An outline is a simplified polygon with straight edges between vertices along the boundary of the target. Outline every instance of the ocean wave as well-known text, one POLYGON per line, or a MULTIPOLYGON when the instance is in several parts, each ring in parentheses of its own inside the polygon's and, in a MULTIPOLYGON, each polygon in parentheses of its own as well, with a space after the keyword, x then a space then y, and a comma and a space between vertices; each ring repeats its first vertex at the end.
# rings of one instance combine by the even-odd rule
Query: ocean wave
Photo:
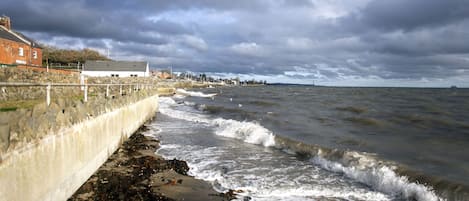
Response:
POLYGON ((347 117, 349 118, 345 118, 345 120, 353 123, 360 124, 366 126, 380 126, 384 125, 384 122, 377 119, 364 117, 347 117))
POLYGON ((334 109, 341 111, 352 112, 350 113, 360 114, 365 112, 368 110, 365 108, 353 106, 349 106, 347 107, 337 107, 334 109))
POLYGON ((160 97, 160 99, 159 112, 173 118, 179 119, 183 119, 188 121, 204 123, 210 123, 210 121, 206 115, 192 112, 179 110, 174 108, 179 104, 171 98, 167 97, 160 97))
POLYGON ((198 109, 203 111, 206 112, 213 114, 217 114, 223 112, 237 113, 241 113, 245 111, 242 110, 237 108, 231 108, 221 107, 223 106, 203 105, 205 106, 201 108, 199 107, 198 109))
MULTIPOLYGON (((377 191, 391 195, 399 199, 423 201, 437 201, 444 200, 438 196, 432 188, 419 183, 409 181, 408 177, 397 174, 392 163, 379 160, 371 154, 331 149, 307 144, 275 135, 269 130, 256 122, 241 121, 219 118, 214 119, 209 116, 201 114, 194 113, 171 108, 178 104, 173 100, 167 100, 167 98, 160 98, 160 112, 171 117, 196 122, 203 122, 215 127, 215 134, 222 136, 241 140, 248 143, 257 144, 267 147, 273 147, 293 153, 302 155, 311 158, 312 163, 326 170, 343 174, 347 177, 364 184, 377 191)), ((212 175, 209 177, 219 179, 219 175, 212 175)))
POLYGON ((203 97, 208 98, 213 97, 217 95, 216 93, 210 94, 205 94, 201 92, 185 91, 187 90, 181 89, 177 89, 176 92, 176 94, 187 96, 203 97))
POLYGON ((173 99, 164 97, 161 98, 159 112, 174 118, 181 119, 194 122, 199 122, 206 123, 212 125, 216 128, 216 134, 222 136, 229 137, 242 140, 248 143, 259 144, 267 147, 275 145, 274 136, 272 132, 256 122, 240 121, 233 120, 220 118, 214 119, 209 118, 207 115, 173 109, 177 104, 173 99))
POLYGON ((269 107, 273 106, 277 106, 278 104, 274 102, 264 101, 258 100, 254 100, 256 101, 250 101, 249 104, 260 106, 269 107))
POLYGON ((274 168, 268 165, 269 162, 254 165, 247 161, 269 161, 276 160, 267 152, 249 155, 244 154, 243 157, 248 160, 235 161, 219 156, 223 153, 230 154, 232 149, 224 147, 205 147, 190 145, 184 145, 184 150, 177 146, 164 146, 159 151, 165 153, 165 157, 170 158, 179 158, 186 161, 191 168, 189 174, 206 181, 210 182, 215 189, 220 192, 225 192, 229 189, 235 189, 244 191, 238 194, 238 201, 248 197, 254 200, 356 200, 391 201, 391 197, 386 194, 360 187, 343 184, 344 180, 339 176, 334 176, 331 174, 323 174, 321 168, 310 164, 297 161, 292 164, 288 162, 289 166, 279 166, 274 168), (337 182, 341 184, 331 184, 330 181, 337 182), (313 183, 304 182, 309 180, 313 183))
POLYGON ((401 176, 396 173, 396 165, 390 162, 379 160, 372 154, 363 153, 352 151, 346 151, 334 149, 329 149, 313 145, 306 144, 282 137, 276 137, 277 147, 286 150, 290 153, 294 153, 311 157, 311 162, 326 170, 343 174, 347 177, 367 185, 376 190, 390 195, 399 199, 425 201, 438 201, 445 200, 437 195, 433 188, 416 182, 411 182, 407 176, 401 176))
POLYGON ((316 155, 311 161, 316 164, 327 170, 344 174, 347 177, 368 185, 376 190, 393 196, 397 198, 403 198, 407 200, 430 201, 437 201, 441 200, 431 188, 421 184, 409 182, 408 177, 396 175, 398 174, 389 167, 385 166, 380 166, 365 168, 358 168, 355 166, 348 167, 338 162, 330 161, 316 155))
POLYGON ((220 118, 213 120, 213 124, 217 126, 216 134, 222 136, 229 137, 242 140, 245 142, 253 144, 258 144, 262 145, 266 147, 274 146, 275 144, 274 136, 272 132, 259 124, 254 122, 245 122, 247 121, 242 122, 234 120, 228 120, 220 118))

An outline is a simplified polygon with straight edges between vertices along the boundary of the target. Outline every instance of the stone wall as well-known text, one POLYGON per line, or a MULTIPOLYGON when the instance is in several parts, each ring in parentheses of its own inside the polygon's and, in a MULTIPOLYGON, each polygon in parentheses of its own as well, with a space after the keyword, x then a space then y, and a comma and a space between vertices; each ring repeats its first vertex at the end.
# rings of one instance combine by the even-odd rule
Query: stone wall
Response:
POLYGON ((155 115, 158 105, 158 96, 149 94, 149 92, 142 91, 114 100, 104 99, 99 99, 85 103, 77 101, 58 100, 48 107, 44 104, 35 106, 32 111, 23 110, 15 112, 3 113, 0 121, 8 121, 10 126, 0 126, 0 130, 10 130, 10 136, 2 136, 2 146, 4 151, 0 156, 0 200, 65 200, 80 187, 95 170, 100 167, 117 148, 126 139, 144 123, 155 115), (9 117, 21 119, 16 123, 11 121, 9 117))
POLYGON ((19 109, 15 111, 4 112, 0 112, 0 155, 6 152, 10 149, 26 144, 58 131, 63 127, 67 127, 98 116, 107 112, 127 105, 156 94, 156 90, 144 90, 134 91, 123 96, 114 96, 106 97, 103 93, 89 98, 87 103, 80 99, 74 99, 69 97, 57 98, 52 98, 50 106, 46 105, 45 101, 36 105, 31 109, 19 109))
MULTIPOLYGON (((135 102, 142 99, 156 94, 167 95, 171 95, 175 92, 175 88, 189 88, 195 86, 204 87, 204 84, 185 81, 160 80, 155 77, 149 77, 145 78, 139 77, 122 78, 108 77, 88 77, 86 83, 90 84, 143 84, 152 85, 151 89, 141 87, 137 90, 134 86, 109 86, 109 97, 105 97, 106 91, 106 86, 89 86, 88 91, 88 102, 84 102, 83 92, 78 86, 74 87, 52 87, 51 92, 51 103, 48 107, 46 104, 46 90, 45 86, 21 87, 14 87, 8 86, 0 87, 0 101, 8 102, 19 107, 11 109, 15 111, 4 112, 0 111, 0 155, 23 145, 42 138, 46 136, 50 133, 55 133, 61 128, 70 126, 112 110, 135 102), (25 107, 21 107, 16 101, 33 100, 25 107), (121 88, 123 95, 121 95, 121 88)), ((80 76, 73 74, 72 75, 49 72, 35 71, 28 69, 13 68, 0 68, 0 82, 17 83, 53 83, 78 84, 80 81, 80 76)))
MULTIPOLYGON (((0 66, 0 82, 19 83, 37 83, 44 84, 51 83, 80 84, 80 78, 79 74, 67 74, 39 71, 28 69, 24 69, 12 67, 2 68, 0 66)), ((162 80, 155 77, 130 77, 126 78, 108 77, 86 77, 86 84, 143 84, 152 85, 156 88, 180 88, 203 87, 208 86, 208 84, 195 83, 188 81, 180 81, 162 80)), ((0 101, 29 100, 46 100, 46 87, 0 87, 0 101)), ((78 87, 53 87, 51 90, 52 99, 67 97, 74 97, 83 96, 83 91, 78 87)), ((103 95, 106 90, 106 86, 90 86, 89 89, 90 96, 103 95)), ((120 93, 120 86, 110 86, 110 95, 116 95, 120 93)), ((122 88, 124 93, 128 93, 130 86, 125 86, 122 88)))
MULTIPOLYGON (((46 90, 44 86, 38 87, 1 87, 0 94, 0 101, 8 101, 16 105, 16 101, 34 100, 33 106, 25 108, 19 107, 13 111, 5 112, 0 112, 0 155, 11 149, 41 138, 51 133, 57 132, 60 128, 71 126, 87 119, 95 117, 106 112, 129 104, 150 96, 157 94, 170 95, 174 93, 175 88, 190 87, 194 85, 192 82, 182 81, 175 81, 161 80, 154 77, 145 78, 135 77, 126 78, 104 77, 90 77, 86 79, 88 84, 151 84, 151 88, 140 88, 136 91, 135 86, 122 86, 123 95, 120 95, 120 86, 110 86, 109 97, 105 97, 106 91, 106 86, 89 86, 88 91, 88 102, 84 102, 83 91, 78 87, 52 87, 51 92, 51 104, 46 107, 46 90)), ((49 83, 68 83, 79 84, 80 77, 76 75, 66 75, 54 73, 39 72, 26 69, 8 68, 0 68, 0 82, 49 83)))
MULTIPOLYGON (((50 83, 56 83, 79 84, 81 78, 77 75, 64 75, 56 73, 51 73, 34 71, 29 69, 20 69, 13 67, 8 67, 4 68, 0 68, 0 82, 19 83, 39 83, 43 84, 50 83)), ((46 94, 46 87, 0 87, 0 101, 24 100, 28 100, 41 99, 45 100, 46 94)), ((72 96, 78 96, 80 91, 75 88, 69 88, 59 87, 53 89, 52 94, 57 97, 72 96)))

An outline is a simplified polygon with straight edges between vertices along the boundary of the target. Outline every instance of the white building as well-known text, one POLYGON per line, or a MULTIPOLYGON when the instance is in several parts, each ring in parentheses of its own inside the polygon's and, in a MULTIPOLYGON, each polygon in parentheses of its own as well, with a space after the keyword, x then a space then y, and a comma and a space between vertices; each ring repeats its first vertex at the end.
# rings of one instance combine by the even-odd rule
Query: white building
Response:
POLYGON ((96 77, 107 77, 105 76, 114 77, 146 77, 150 76, 149 67, 149 62, 121 61, 94 61, 88 60, 90 61, 86 61, 82 70, 82 74, 84 75, 96 77))

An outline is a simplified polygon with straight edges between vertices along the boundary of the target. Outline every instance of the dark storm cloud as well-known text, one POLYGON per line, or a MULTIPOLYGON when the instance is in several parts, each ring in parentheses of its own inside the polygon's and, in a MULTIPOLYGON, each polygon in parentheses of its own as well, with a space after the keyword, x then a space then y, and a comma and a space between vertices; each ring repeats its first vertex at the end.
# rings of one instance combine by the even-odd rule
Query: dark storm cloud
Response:
POLYGON ((243 0, 235 1, 203 0, 197 1, 175 0, 170 1, 138 0, 133 1, 53 0, 42 1, 28 0, 21 1, 3 0, 0 4, 0 12, 12 18, 14 28, 35 37, 40 42, 66 47, 92 47, 103 51, 109 49, 114 59, 148 59, 154 68, 171 66, 177 71, 187 71, 221 73, 259 74, 296 79, 317 80, 332 83, 336 80, 343 80, 359 78, 405 79, 416 80, 429 78, 444 79, 460 76, 469 76, 469 9, 469 2, 465 0, 305 0, 243 0))
MULTIPOLYGON (((469 2, 460 0, 441 1, 437 0, 422 0, 408 1, 404 0, 384 1, 375 0, 366 5, 363 9, 340 18, 341 32, 359 37, 366 50, 355 53, 354 57, 359 57, 372 66, 379 66, 379 72, 370 71, 381 77, 388 78, 409 78, 413 79, 450 77, 459 75, 461 69, 469 69, 469 62, 465 59, 469 54, 469 45, 463 41, 469 41, 469 2)), ((349 66, 352 71, 366 75, 363 68, 358 69, 353 66, 349 66)))
POLYGON ((467 1, 463 0, 393 0, 382 1, 376 0, 368 4, 362 11, 362 12, 354 16, 358 20, 372 27, 385 30, 393 30, 400 29, 408 31, 420 28, 431 27, 435 27, 452 23, 457 22, 469 17, 469 5, 467 1))
POLYGON ((80 1, 61 1, 57 2, 51 1, 42 2, 30 1, 22 1, 19 6, 16 1, 7 1, 2 3, 2 9, 5 9, 4 13, 12 18, 14 28, 19 30, 33 32, 45 32, 57 35, 95 39, 95 38, 144 43, 160 44, 168 42, 161 35, 178 34, 190 33, 191 31, 176 23, 164 19, 160 20, 152 21, 144 19, 144 14, 137 11, 129 10, 123 7, 107 12, 97 9, 91 5, 81 4, 80 1), (159 35, 154 35, 151 33, 158 33, 159 35), (23 14, 28 12, 28 16, 23 14))

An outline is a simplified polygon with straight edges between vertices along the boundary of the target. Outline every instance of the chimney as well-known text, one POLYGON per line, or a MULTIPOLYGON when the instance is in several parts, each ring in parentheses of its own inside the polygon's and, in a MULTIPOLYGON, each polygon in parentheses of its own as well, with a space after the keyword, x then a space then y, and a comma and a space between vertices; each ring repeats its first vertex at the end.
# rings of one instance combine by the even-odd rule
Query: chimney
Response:
POLYGON ((11 30, 11 22, 9 17, 3 15, 3 16, 0 17, 0 25, 5 27, 6 29, 11 30))

